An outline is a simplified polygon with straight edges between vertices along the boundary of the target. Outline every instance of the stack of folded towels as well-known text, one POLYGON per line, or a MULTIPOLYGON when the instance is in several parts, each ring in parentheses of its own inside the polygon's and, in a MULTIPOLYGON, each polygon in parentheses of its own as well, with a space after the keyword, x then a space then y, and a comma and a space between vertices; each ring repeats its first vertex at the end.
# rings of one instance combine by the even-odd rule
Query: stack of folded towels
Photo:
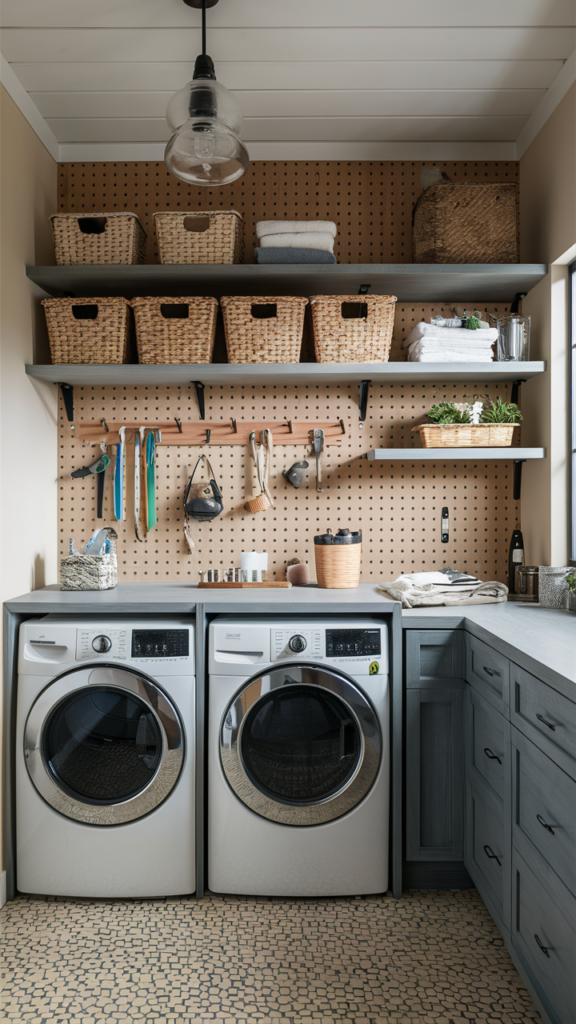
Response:
POLYGON ((508 589, 504 584, 494 581, 484 583, 472 576, 454 569, 447 568, 439 571, 403 574, 395 581, 380 584, 377 589, 388 597, 402 602, 403 608, 436 606, 443 605, 449 606, 494 603, 507 601, 508 589))
POLYGON ((475 362, 494 361, 493 346, 498 336, 498 329, 487 326, 474 330, 463 327, 447 327, 433 323, 419 322, 402 343, 402 347, 408 350, 408 361, 429 362, 475 362))
POLYGON ((256 232, 260 245, 254 249, 254 261, 259 264, 309 264, 313 263, 336 264, 336 259, 333 250, 337 226, 334 222, 315 220, 298 221, 274 220, 256 222, 256 232))

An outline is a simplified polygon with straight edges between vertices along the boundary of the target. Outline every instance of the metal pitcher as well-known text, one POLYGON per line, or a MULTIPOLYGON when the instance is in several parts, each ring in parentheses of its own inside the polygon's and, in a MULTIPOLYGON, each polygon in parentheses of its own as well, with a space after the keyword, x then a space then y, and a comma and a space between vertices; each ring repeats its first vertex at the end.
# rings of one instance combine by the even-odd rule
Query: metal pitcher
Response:
POLYGON ((495 320, 498 331, 497 348, 497 361, 527 361, 530 357, 530 338, 531 316, 522 316, 518 314, 514 314, 495 320))

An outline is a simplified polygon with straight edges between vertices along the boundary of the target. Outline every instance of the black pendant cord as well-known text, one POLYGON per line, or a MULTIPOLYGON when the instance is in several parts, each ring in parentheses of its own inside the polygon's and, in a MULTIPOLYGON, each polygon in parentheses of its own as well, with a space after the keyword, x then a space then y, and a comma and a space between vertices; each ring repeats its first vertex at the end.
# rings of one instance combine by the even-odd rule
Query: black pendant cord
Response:
POLYGON ((206 38, 206 0, 202 0, 202 55, 206 57, 206 47, 207 43, 206 38))

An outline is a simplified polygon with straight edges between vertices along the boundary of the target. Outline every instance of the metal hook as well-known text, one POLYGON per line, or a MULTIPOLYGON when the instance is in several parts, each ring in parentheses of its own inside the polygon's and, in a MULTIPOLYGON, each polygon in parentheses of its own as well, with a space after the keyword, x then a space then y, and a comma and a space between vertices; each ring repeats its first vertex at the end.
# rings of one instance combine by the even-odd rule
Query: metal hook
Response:
POLYGON ((211 431, 210 429, 206 429, 206 444, 210 444, 211 435, 211 431))
POLYGON ((179 433, 182 434, 182 425, 181 421, 178 417, 174 417, 175 421, 179 433))
POLYGON ((161 444, 162 442, 162 435, 161 431, 158 429, 154 431, 155 440, 156 444, 161 444))
POLYGON ((105 419, 106 418, 102 418, 101 420, 101 424, 105 432, 107 433, 109 432, 109 428, 105 419))
POLYGON ((290 420, 286 421, 290 435, 291 434, 293 433, 292 422, 293 421, 290 420))
POLYGON ((231 418, 231 422, 233 433, 237 434, 237 424, 236 420, 237 419, 231 418))
POLYGON ((342 434, 344 435, 346 434, 346 430, 345 425, 342 419, 339 420, 342 434))

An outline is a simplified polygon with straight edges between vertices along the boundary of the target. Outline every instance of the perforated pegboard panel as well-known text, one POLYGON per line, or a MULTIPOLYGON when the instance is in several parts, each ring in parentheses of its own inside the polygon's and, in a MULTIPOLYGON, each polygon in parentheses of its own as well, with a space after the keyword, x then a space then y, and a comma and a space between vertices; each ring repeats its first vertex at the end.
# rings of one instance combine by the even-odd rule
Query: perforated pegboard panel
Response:
POLYGON ((152 216, 154 212, 179 209, 208 210, 235 209, 243 215, 245 228, 244 262, 253 262, 253 248, 257 243, 254 224, 260 219, 330 219, 339 225, 334 252, 339 263, 408 263, 412 261, 412 208, 422 190, 421 169, 436 166, 453 180, 517 181, 519 163, 512 161, 469 162, 283 161, 257 161, 251 163, 245 176, 236 183, 221 189, 191 188, 169 174, 163 162, 103 163, 63 163, 59 170, 59 209, 64 212, 129 210, 138 214, 148 234, 147 263, 159 262, 152 216))
MULTIPOLYGON (((158 525, 143 544, 135 541, 130 498, 126 523, 114 523, 108 482, 103 523, 115 525, 119 534, 119 576, 120 580, 165 581, 198 581, 198 568, 238 566, 242 550, 267 550, 271 572, 282 578, 286 561, 295 556, 313 565, 313 535, 343 526, 364 530, 362 579, 367 582, 395 578, 400 572, 453 566, 505 583, 509 538, 519 516, 519 505, 512 500, 512 462, 454 462, 442 457, 431 463, 411 461, 409 449, 405 462, 370 462, 358 456, 373 447, 411 447, 416 444, 411 429, 435 401, 472 400, 477 395, 510 397, 510 385, 479 382, 472 384, 397 384, 371 387, 367 421, 359 428, 357 386, 206 387, 206 419, 270 420, 343 419, 349 432, 340 448, 328 447, 323 458, 324 491, 316 493, 314 461, 309 448, 283 446, 274 450, 272 489, 276 507, 258 515, 248 515, 242 506, 256 484, 252 460, 245 448, 211 446, 203 449, 159 446, 157 465, 158 525), (184 484, 200 450, 208 452, 224 494, 225 512, 212 523, 192 525, 197 549, 191 557, 183 539, 182 500, 184 484), (297 492, 284 480, 280 471, 305 457, 310 462, 306 483, 297 492), (445 504, 451 512, 450 544, 440 544, 440 512, 445 504)), ((197 420, 195 388, 171 387, 84 387, 75 389, 75 421, 138 421, 152 424, 177 417, 197 420)), ((72 438, 62 405, 60 409, 60 549, 67 554, 69 536, 84 543, 97 525, 95 479, 71 480, 71 471, 94 461, 99 451, 72 438)), ((415 321, 445 310, 442 306, 421 305, 398 307, 395 352, 415 321)), ((490 313, 503 313, 506 307, 488 305, 490 313)), ((128 458, 128 477, 133 464, 128 458)))

